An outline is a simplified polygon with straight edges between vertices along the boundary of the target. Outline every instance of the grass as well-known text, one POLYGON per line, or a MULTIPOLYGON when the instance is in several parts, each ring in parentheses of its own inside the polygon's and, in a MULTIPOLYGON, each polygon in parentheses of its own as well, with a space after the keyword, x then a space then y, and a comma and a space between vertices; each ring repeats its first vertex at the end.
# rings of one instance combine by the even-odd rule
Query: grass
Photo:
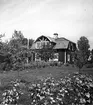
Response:
MULTIPOLYGON (((0 81, 1 83, 0 84, 3 86, 7 85, 11 80, 21 79, 21 80, 29 82, 36 82, 41 79, 44 78, 49 77, 47 76, 52 76, 56 79, 59 79, 60 77, 64 78, 63 77, 74 72, 78 71, 79 70, 75 67, 73 67, 70 65, 71 66, 66 66, 56 67, 58 66, 52 67, 41 68, 35 69, 28 69, 24 70, 17 72, 19 71, 8 71, 1 73, 0 74, 0 81)), ((86 68, 88 69, 84 68, 82 69, 82 73, 85 73, 93 75, 93 68, 86 68)))
POLYGON ((35 69, 29 69, 17 72, 18 71, 12 71, 1 73, 0 76, 1 84, 4 85, 5 85, 12 80, 14 80, 18 78, 28 82, 37 82, 35 81, 39 80, 43 78, 46 78, 47 76, 52 75, 54 78, 59 79, 61 77, 63 77, 69 74, 69 73, 73 73, 73 72, 77 71, 77 69, 71 66, 66 67, 64 66, 60 67, 50 67, 35 69))

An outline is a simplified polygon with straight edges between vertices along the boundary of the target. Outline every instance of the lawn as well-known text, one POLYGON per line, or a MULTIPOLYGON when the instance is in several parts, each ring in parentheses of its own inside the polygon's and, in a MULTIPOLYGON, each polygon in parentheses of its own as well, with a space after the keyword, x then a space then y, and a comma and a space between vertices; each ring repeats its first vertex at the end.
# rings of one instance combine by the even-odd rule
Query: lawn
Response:
MULTIPOLYGON (((20 79, 24 81, 31 82, 37 82, 37 81, 42 79, 43 78, 47 78, 45 77, 51 76, 55 78, 56 79, 60 79, 61 77, 63 78, 64 76, 68 76, 67 75, 78 71, 78 68, 74 67, 71 66, 73 65, 65 66, 64 65, 60 67, 55 66, 53 67, 40 68, 36 69, 28 69, 24 70, 17 72, 19 71, 8 71, 1 73, 0 74, 0 82, 1 82, 0 84, 4 86, 5 85, 6 85, 12 80, 20 79)), ((82 73, 84 73, 88 74, 93 75, 93 68, 86 68, 88 69, 84 68, 82 69, 82 73)))
POLYGON ((62 66, 63 67, 58 67, 54 66, 56 67, 49 67, 43 68, 33 69, 29 69, 17 72, 18 71, 12 71, 1 73, 0 74, 0 80, 2 85, 5 85, 12 80, 14 80, 18 78, 24 80, 28 82, 35 82, 43 78, 45 78, 49 76, 52 76, 56 79, 60 79, 58 78, 63 77, 69 74, 70 73, 76 72, 78 69, 71 66, 66 66, 68 67, 62 66))

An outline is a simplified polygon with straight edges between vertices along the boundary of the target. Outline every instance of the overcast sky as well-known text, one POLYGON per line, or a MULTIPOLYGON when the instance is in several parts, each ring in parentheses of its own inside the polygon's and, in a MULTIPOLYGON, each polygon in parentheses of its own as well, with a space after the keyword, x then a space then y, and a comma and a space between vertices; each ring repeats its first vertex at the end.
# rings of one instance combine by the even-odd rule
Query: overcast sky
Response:
POLYGON ((77 42, 77 41, 80 37, 81 36, 86 36, 89 40, 92 49, 93 47, 93 0, 0 0, 0 33, 5 33, 7 39, 11 37, 15 29, 19 31, 19 29, 23 33, 25 37, 35 39, 41 35, 44 35, 53 37, 53 33, 55 33, 55 32, 59 34, 59 37, 64 37, 72 41, 77 42))

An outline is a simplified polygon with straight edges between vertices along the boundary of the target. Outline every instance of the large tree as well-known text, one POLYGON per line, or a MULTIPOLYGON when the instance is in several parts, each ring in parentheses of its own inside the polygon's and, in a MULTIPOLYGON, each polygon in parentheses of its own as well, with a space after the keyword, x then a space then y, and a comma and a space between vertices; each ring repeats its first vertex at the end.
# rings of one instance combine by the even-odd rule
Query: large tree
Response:
POLYGON ((0 52, 2 52, 3 44, 2 39, 5 35, 6 34, 0 34, 0 52))
POLYGON ((33 41, 31 38, 28 42, 28 39, 24 37, 24 36, 21 31, 17 31, 15 30, 12 36, 12 37, 7 45, 8 46, 8 50, 12 55, 12 62, 13 64, 17 63, 18 65, 18 61, 20 63, 26 62, 26 59, 28 59, 28 55, 31 56, 31 50, 27 47, 29 46, 30 47, 32 45, 33 41))
POLYGON ((15 30, 13 34, 11 39, 10 40, 8 44, 10 52, 13 54, 15 54, 20 51, 22 45, 22 41, 24 38, 24 37, 21 31, 17 31, 15 30))
POLYGON ((77 43, 78 45, 78 49, 81 53, 85 64, 87 62, 90 54, 90 52, 89 47, 90 49, 89 40, 84 36, 80 37, 80 38, 77 43))
MULTIPOLYGON (((17 63, 18 66, 19 63, 25 62, 28 57, 28 56, 31 56, 31 50, 29 49, 31 47, 34 40, 33 39, 29 39, 29 41, 28 41, 28 39, 24 37, 24 36, 21 31, 16 31, 15 29, 14 33, 13 33, 12 38, 10 39, 10 41, 8 41, 8 42, 4 43, 0 40, 0 52, 4 53, 0 56, 0 60, 2 56, 2 60, 3 58, 6 58, 7 55, 12 55, 8 57, 8 59, 6 59, 6 61, 7 61, 5 65, 6 66, 6 64, 9 64, 9 63, 7 63, 7 62, 11 61, 12 64, 11 65, 15 65, 17 63), (28 47, 29 46, 29 48, 28 47), (29 43, 28 43, 29 42, 29 43)), ((0 35, 0 39, 2 38, 4 35, 0 35)), ((5 61, 5 59, 4 60, 5 61)))
POLYGON ((84 36, 80 37, 80 38, 77 42, 77 49, 75 53, 74 54, 75 63, 79 68, 79 69, 83 67, 83 65, 85 65, 88 61, 89 55, 90 57, 90 52, 89 47, 90 49, 89 40, 84 36))

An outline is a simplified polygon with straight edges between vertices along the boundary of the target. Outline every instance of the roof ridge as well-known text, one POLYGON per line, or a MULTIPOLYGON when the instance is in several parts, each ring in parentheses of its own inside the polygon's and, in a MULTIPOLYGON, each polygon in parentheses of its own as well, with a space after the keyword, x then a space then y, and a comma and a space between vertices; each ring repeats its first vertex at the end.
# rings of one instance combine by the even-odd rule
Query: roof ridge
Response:
POLYGON ((67 39, 68 38, 63 37, 59 37, 56 39, 61 39, 61 38, 66 40, 67 41, 74 43, 76 43, 72 41, 67 39))

